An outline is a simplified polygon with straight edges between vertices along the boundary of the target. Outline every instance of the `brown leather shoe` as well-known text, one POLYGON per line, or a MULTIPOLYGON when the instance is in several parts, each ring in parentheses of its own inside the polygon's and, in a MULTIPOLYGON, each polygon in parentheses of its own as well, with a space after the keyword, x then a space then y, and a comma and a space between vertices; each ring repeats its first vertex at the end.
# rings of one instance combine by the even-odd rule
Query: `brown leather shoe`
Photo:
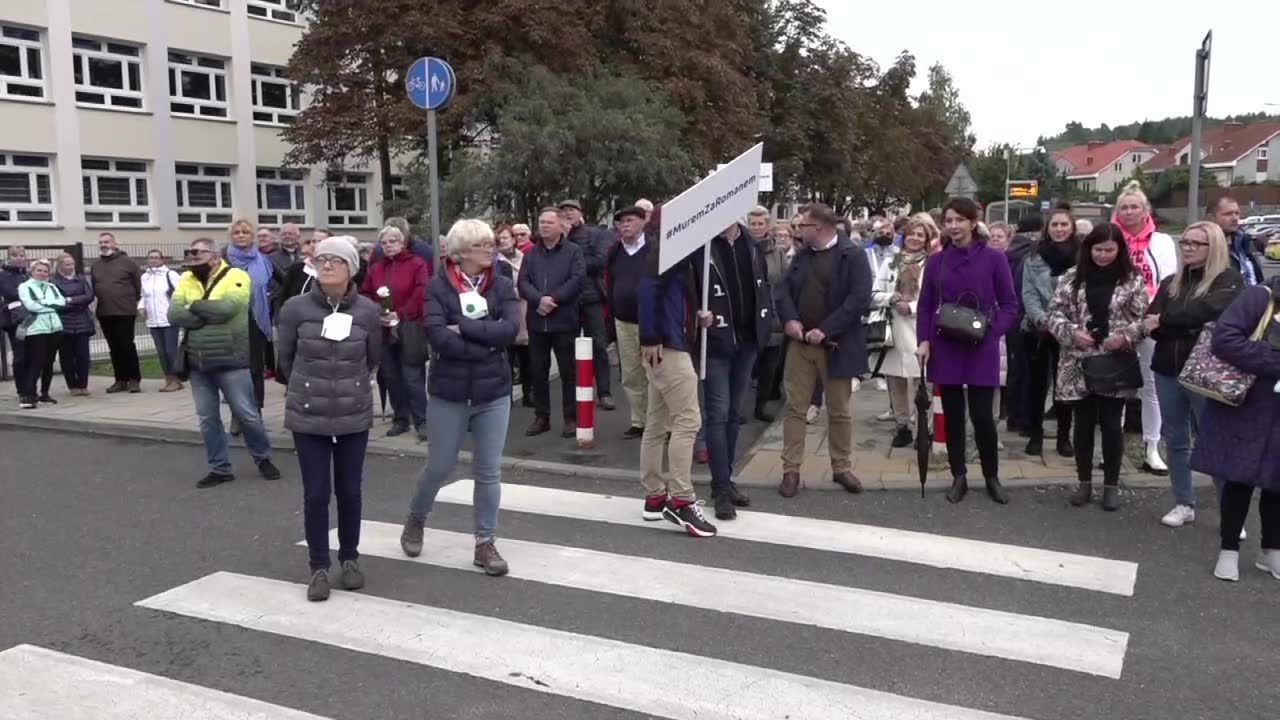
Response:
POLYGON ((536 436, 547 432, 552 428, 548 418, 540 417, 536 417, 532 424, 530 426, 525 432, 526 436, 536 436))
POLYGON ((800 487, 800 477, 798 472, 784 472, 782 481, 779 487, 779 494, 785 498, 790 498, 794 497, 798 494, 800 487))
POLYGON ((863 486, 860 480, 851 472, 839 472, 833 474, 832 480, 850 493, 859 494, 863 492, 863 486))

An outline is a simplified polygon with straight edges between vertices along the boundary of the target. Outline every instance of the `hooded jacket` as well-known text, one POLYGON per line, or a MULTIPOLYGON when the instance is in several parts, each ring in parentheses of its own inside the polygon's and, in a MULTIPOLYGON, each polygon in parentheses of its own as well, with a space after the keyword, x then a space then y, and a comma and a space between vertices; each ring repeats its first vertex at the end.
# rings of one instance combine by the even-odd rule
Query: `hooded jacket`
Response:
POLYGON ((428 389, 430 395, 450 402, 480 404, 511 397, 511 371, 506 349, 515 342, 519 328, 518 323, 519 305, 512 282, 490 266, 476 291, 485 299, 488 311, 484 318, 470 319, 463 312, 460 295, 471 288, 464 286, 458 265, 446 258, 442 271, 431 280, 428 290, 427 334, 431 349, 428 389), (450 331, 449 326, 457 326, 458 332, 450 331))

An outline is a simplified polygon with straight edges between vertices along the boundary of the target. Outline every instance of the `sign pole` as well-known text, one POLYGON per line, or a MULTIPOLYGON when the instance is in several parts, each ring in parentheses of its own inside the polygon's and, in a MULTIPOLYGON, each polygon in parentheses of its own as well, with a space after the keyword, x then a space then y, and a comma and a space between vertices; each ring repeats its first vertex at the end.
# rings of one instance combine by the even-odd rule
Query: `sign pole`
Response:
MULTIPOLYGON (((702 288, 701 311, 709 311, 709 290, 711 259, 711 243, 709 242, 703 247, 704 259, 702 271, 702 288)), ((702 327, 699 322, 699 333, 701 337, 699 375, 701 380, 705 380, 706 372, 707 349, 709 334, 709 328, 702 327)))
POLYGON ((1006 148, 1006 175, 1004 205, 1004 217, 1003 222, 1007 225, 1009 221, 1010 185, 1011 177, 1011 173, 1012 157, 1013 151, 1011 146, 1006 148))
POLYGON ((405 74, 405 85, 408 98, 413 105, 427 112, 427 121, 430 198, 431 245, 436 248, 436 257, 443 257, 443 251, 440 227, 439 166, 437 111, 447 105, 453 97, 457 86, 456 76, 451 66, 440 58, 422 57, 414 61, 405 74))
POLYGON ((436 251, 436 258, 444 258, 444 250, 440 232, 440 210, 439 193, 437 121, 435 109, 427 111, 428 119, 428 143, 431 229, 432 233, 431 242, 436 251))
POLYGON ((1190 174, 1188 192, 1188 210, 1187 223, 1194 223, 1200 216, 1199 185, 1201 161, 1201 142, 1203 119, 1207 108, 1208 76, 1212 37, 1212 30, 1204 38, 1201 48, 1196 51, 1195 84, 1193 96, 1193 114, 1190 159, 1190 174))

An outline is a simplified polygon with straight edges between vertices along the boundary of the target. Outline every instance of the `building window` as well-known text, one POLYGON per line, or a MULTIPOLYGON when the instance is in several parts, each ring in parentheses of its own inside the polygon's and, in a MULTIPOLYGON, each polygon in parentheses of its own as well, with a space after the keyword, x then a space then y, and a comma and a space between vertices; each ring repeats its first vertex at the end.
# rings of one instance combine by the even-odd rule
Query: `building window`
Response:
POLYGON ((329 202, 327 224, 331 226, 356 226, 361 227, 369 225, 368 204, 368 174, 331 172, 326 175, 329 202))
POLYGON ((169 1, 185 4, 218 9, 224 9, 224 0, 171 0, 169 1))
POLYGON ((292 124, 301 108, 299 86, 287 79, 285 68, 253 63, 251 69, 253 116, 255 122, 277 125, 292 124))
POLYGON ((300 12, 301 0, 247 0, 247 8, 249 15, 267 19, 296 24, 301 24, 300 12))
POLYGON ((144 91, 142 81, 142 69, 141 48, 132 45, 73 36, 73 67, 76 102, 83 104, 136 109, 143 108, 144 91))
POLYGON ((45 85, 42 61, 42 50, 39 31, 8 25, 0 25, 0 97, 22 98, 45 98, 45 85))
POLYGON ((231 182, 231 171, 230 167, 177 163, 175 167, 177 197, 178 221, 180 225, 229 225, 233 220, 231 182))
POLYGON ((82 184, 86 224, 149 224, 151 220, 147 166, 145 161, 82 158, 82 184))
POLYGON ((14 154, 0 154, 0 226, 47 224, 54 222, 54 208, 52 191, 51 158, 47 156, 14 154))
POLYGON ((407 200, 410 195, 403 176, 391 176, 390 180, 390 184, 385 195, 390 198, 397 200, 407 200))
POLYGON ((1257 150, 1257 160, 1269 160, 1269 148, 1266 146, 1260 146, 1257 150))
POLYGON ((258 223, 264 225, 281 225, 286 223, 307 224, 306 195, 307 197, 306 172, 300 170, 257 168, 257 205, 259 210, 258 223))
POLYGON ((1114 171, 1119 172, 1122 170, 1122 162, 1118 161, 1114 163, 1113 168, 1114 171))
POLYGON ((227 118, 229 113, 227 94, 226 61, 222 59, 171 51, 168 55, 169 92, 171 100, 171 112, 176 115, 227 118))

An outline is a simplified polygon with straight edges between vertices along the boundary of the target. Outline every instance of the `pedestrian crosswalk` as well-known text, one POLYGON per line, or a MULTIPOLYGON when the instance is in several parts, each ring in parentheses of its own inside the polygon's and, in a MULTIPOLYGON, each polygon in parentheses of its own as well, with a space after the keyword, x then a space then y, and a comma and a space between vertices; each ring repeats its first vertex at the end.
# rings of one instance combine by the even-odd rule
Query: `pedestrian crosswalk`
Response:
MULTIPOLYGON (((676 650, 630 636, 625 640, 479 614, 441 602, 426 604, 380 595, 375 573, 365 570, 373 581, 361 592, 335 592, 327 603, 307 603, 304 585, 283 579, 220 570, 137 601, 137 607, 159 612, 150 622, 183 617, 327 648, 340 649, 480 679, 505 686, 662 718, 744 720, 857 718, 863 720, 1049 720, 995 700, 982 709, 846 682, 844 677, 818 677, 777 669, 759 657, 734 657, 732 644, 711 655, 676 650), (664 692, 673 677, 688 692, 664 692)), ((510 578, 488 581, 505 588, 530 583, 572 595, 577 606, 616 597, 650 605, 654 618, 688 607, 739 626, 777 623, 834 631, 849 638, 908 644, 922 652, 949 652, 1120 681, 1130 640, 1128 631, 1049 617, 1052 609, 1026 614, 861 588, 571 546, 504 537, 499 544, 512 569, 510 578)), ((1133 562, 859 524, 750 511, 722 527, 722 536, 746 542, 865 557, 879 561, 973 573, 1006 584, 1017 581, 1131 599, 1138 574, 1133 562)), ((248 718, 300 720, 320 717, 219 691, 23 644, 0 653, 0 699, 18 695, 17 705, 0 710, 4 718, 248 718)), ((666 527, 641 520, 638 499, 506 483, 503 488, 503 511, 578 519, 601 526, 666 527)), ((407 574, 473 572, 470 535, 427 529, 421 558, 407 559, 399 548, 400 525, 367 518, 362 527, 361 554, 395 562, 377 569, 407 574)), ((473 484, 462 480, 441 492, 441 502, 469 505, 473 484)), ((537 616, 556 613, 555 607, 540 607, 537 616)))

